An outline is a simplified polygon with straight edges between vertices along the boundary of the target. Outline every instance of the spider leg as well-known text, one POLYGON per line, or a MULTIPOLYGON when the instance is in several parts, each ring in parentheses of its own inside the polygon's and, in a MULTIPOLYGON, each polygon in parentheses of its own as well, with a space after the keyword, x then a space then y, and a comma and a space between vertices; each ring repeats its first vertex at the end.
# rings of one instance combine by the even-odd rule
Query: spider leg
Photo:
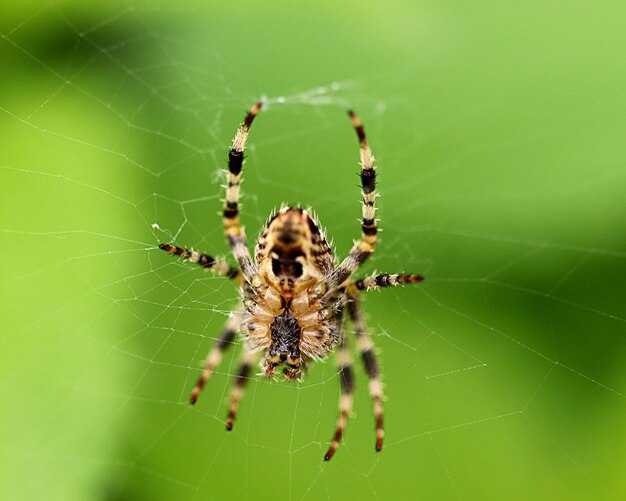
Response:
POLYGON ((248 248, 244 230, 240 225, 239 212, 240 184, 241 180, 245 146, 248 137, 251 124, 262 106, 261 101, 251 109, 238 129, 228 155, 228 164, 226 194, 223 211, 224 232, 233 253, 246 280, 250 282, 256 273, 256 267, 253 262, 248 248))
POLYGON ((195 404, 199 395, 207 381, 221 361, 223 354, 233 343, 236 334, 240 326, 243 310, 237 310, 232 317, 227 323, 221 335, 214 346, 209 353, 205 361, 203 370, 192 392, 190 399, 190 404, 195 404))
POLYGON ((339 408, 340 412, 336 427, 336 431, 331 444, 324 458, 325 461, 329 461, 333 456, 340 443, 347 420, 352 410, 354 385, 350 353, 347 344, 346 335, 342 334, 336 357, 336 362, 339 368, 339 374, 341 389, 341 394, 339 408))
POLYGON ((382 448, 384 432, 383 425, 383 396, 382 385, 379 375, 379 370, 374 351, 374 345, 367 331, 360 309, 360 303, 356 295, 351 295, 349 299, 347 308, 350 316, 354 324, 355 333, 357 338, 357 346, 362 358, 369 381, 369 391, 373 404, 376 423, 376 451, 380 451, 382 448))
POLYGON ((242 281, 242 275, 237 269, 230 266, 224 259, 219 257, 215 258, 209 255, 195 251, 186 249, 169 244, 160 244, 159 248, 169 253, 180 257, 188 261, 196 264, 207 269, 220 276, 224 276, 230 279, 240 282, 242 281))
POLYGON ((226 422, 226 427, 227 431, 232 431, 234 420, 235 420, 240 401, 243 396, 245 386, 249 379, 249 376, 252 368, 256 363, 257 353, 250 351, 244 344, 244 350, 241 357, 241 362, 239 367, 231 390, 228 416, 226 422))
POLYGON ((347 284, 346 288, 350 289, 352 285, 359 291, 384 288, 389 287, 394 287, 402 284, 423 282, 424 278, 423 276, 414 274, 403 275, 399 274, 376 274, 360 279, 352 280, 347 284))
POLYGON ((362 124, 356 114, 351 109, 348 113, 351 119, 359 140, 360 146, 362 201, 361 239, 356 241, 349 254, 329 277, 327 289, 332 290, 340 285, 364 263, 374 251, 377 239, 377 225, 375 217, 376 179, 376 172, 374 164, 374 158, 366 138, 362 124))

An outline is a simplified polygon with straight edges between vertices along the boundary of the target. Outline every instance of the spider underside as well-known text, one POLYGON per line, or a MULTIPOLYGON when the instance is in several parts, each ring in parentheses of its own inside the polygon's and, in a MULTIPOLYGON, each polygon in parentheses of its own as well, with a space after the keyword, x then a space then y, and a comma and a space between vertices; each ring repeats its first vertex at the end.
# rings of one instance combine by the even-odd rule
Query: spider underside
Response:
POLYGON ((265 376, 274 377, 278 368, 288 380, 299 380, 313 361, 325 358, 335 349, 341 390, 340 412, 334 436, 324 459, 330 461, 340 443, 347 419, 352 409, 354 384, 347 336, 344 330, 344 314, 352 324, 357 344, 369 381, 369 392, 373 403, 376 425, 376 450, 381 451, 383 440, 383 391, 373 345, 361 315, 359 293, 363 291, 422 281, 421 275, 376 274, 359 279, 350 278, 374 251, 378 229, 375 216, 376 174, 373 157, 358 117, 352 111, 348 112, 360 142, 362 202, 361 238, 355 243, 347 257, 339 263, 313 215, 301 208, 285 206, 269 218, 256 244, 253 260, 239 220, 239 197, 245 146, 251 125, 263 103, 256 103, 238 129, 228 156, 227 185, 223 211, 224 231, 239 268, 230 267, 225 260, 169 244, 161 244, 160 248, 230 279, 239 285, 243 302, 235 311, 204 363, 204 369, 191 395, 191 404, 195 403, 201 390, 220 362, 224 352, 232 343, 237 333, 241 333, 245 341, 240 365, 232 387, 226 429, 232 429, 244 387, 258 358, 262 353, 261 367, 265 376))

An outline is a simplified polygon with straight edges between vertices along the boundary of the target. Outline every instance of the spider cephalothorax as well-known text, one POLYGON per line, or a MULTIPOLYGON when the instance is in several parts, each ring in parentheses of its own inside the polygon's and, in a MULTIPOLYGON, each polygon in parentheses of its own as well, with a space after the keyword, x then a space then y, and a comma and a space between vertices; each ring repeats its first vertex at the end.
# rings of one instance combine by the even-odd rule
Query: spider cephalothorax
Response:
POLYGON ((347 337, 343 328, 345 311, 350 319, 369 380, 369 388, 376 418, 376 451, 381 450, 383 437, 382 386, 372 344, 361 315, 358 296, 361 291, 422 281, 421 275, 380 274, 358 279, 350 278, 374 251, 378 229, 375 217, 376 175, 373 158, 360 122, 353 112, 349 113, 360 143, 362 200, 361 238, 354 245, 348 256, 338 265, 324 234, 312 215, 305 209, 284 206, 268 220, 257 242, 253 261, 242 227, 239 223, 239 192, 245 147, 250 127, 263 103, 257 103, 248 114, 235 135, 228 158, 227 185, 223 211, 225 234, 240 269, 229 266, 226 261, 169 244, 160 244, 161 249, 189 260, 239 283, 243 304, 235 312, 215 346, 206 359, 205 366, 191 397, 191 403, 195 403, 201 390, 221 360, 224 350, 232 344, 237 333, 241 333, 245 341, 241 364, 235 379, 226 426, 231 431, 244 386, 260 351, 262 355, 261 368, 266 376, 273 377, 280 366, 286 379, 300 379, 312 361, 325 358, 337 347, 337 362, 341 387, 340 414, 335 434, 324 459, 329 460, 333 455, 341 439, 347 418, 351 411, 354 386, 347 337))

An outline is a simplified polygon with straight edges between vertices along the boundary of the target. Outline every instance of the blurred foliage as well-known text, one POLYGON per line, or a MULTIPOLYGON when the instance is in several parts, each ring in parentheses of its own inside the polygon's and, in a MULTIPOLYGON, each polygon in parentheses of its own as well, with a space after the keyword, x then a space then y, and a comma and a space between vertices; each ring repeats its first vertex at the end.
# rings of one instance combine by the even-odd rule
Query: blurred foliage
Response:
POLYGON ((32 2, 4 5, 0 26, 0 205, 4 334, 1 341, 0 494, 3 499, 326 499, 616 499, 626 497, 626 357, 625 124, 624 5, 608 2, 400 2, 231 3, 199 2, 32 2), (253 240, 270 211, 283 201, 313 206, 343 256, 358 232, 357 152, 345 109, 353 106, 363 118, 380 167, 381 251, 364 270, 425 272, 428 280, 417 288, 372 293, 364 305, 380 352, 386 386, 386 448, 375 455, 370 404, 359 363, 355 414, 333 462, 321 462, 336 419, 338 384, 333 362, 316 365, 301 386, 252 380, 233 433, 223 432, 230 376, 235 372, 237 353, 229 354, 194 409, 186 401, 200 363, 237 298, 232 285, 163 256, 155 246, 167 239, 214 254, 227 253, 218 212, 226 146, 245 110, 262 95, 271 103, 255 123, 245 174, 243 219, 253 240))

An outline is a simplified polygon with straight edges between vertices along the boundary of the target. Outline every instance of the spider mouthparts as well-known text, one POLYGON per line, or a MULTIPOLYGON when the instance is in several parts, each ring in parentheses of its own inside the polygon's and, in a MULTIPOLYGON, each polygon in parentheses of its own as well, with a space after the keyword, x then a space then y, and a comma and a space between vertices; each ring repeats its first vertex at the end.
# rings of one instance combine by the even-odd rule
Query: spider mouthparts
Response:
POLYGON ((294 380, 301 381, 300 375, 299 371, 296 371, 285 368, 282 372, 288 380, 294 380))

